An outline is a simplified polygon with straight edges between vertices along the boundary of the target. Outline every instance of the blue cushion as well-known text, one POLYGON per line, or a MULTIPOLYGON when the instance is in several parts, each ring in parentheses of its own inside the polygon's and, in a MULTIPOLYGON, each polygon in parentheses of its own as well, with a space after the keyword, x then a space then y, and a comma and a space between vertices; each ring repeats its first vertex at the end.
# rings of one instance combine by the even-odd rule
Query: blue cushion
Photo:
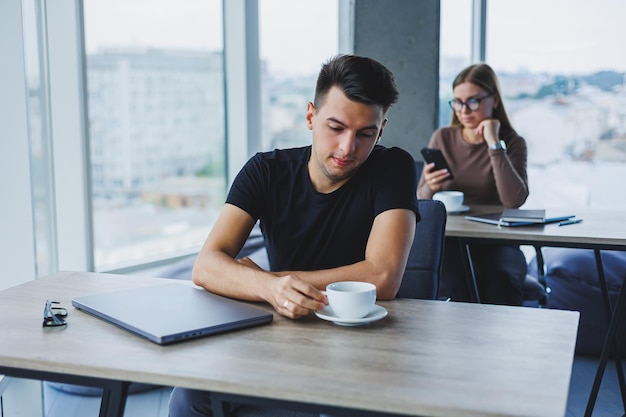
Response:
MULTIPOLYGON (((594 251, 583 249, 551 248, 543 248, 544 260, 547 267, 546 279, 552 293, 547 303, 548 308, 572 310, 581 312, 576 349, 576 353, 598 356, 600 355, 608 327, 608 323, 597 271, 594 251)), ((612 305, 615 305, 621 284, 626 276, 626 252, 614 251, 601 251, 604 270, 612 305)), ((622 356, 626 356, 626 322, 622 317, 622 324, 618 332, 622 356)), ((533 259, 529 264, 529 274, 537 276, 536 263, 533 259)))

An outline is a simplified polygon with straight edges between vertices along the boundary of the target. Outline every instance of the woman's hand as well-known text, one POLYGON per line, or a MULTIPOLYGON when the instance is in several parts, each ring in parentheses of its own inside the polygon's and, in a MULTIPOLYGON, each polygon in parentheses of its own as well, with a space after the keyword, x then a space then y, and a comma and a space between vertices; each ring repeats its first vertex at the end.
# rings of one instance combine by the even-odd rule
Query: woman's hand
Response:
POLYGON ((497 119, 484 119, 474 130, 474 134, 478 136, 482 136, 485 141, 491 146, 495 145, 499 140, 500 121, 497 119))
POLYGON ((442 189, 442 184, 450 175, 447 169, 433 171, 435 164, 433 163, 429 163, 424 166, 424 180, 432 192, 435 193, 442 189))

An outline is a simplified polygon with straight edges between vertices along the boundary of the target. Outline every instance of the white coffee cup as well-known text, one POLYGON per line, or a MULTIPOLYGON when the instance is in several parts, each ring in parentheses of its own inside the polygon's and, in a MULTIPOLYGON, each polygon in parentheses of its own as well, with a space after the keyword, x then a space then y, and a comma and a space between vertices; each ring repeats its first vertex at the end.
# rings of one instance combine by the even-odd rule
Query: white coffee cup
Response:
POLYGON ((376 286, 370 283, 355 281, 343 281, 329 284, 326 288, 326 294, 331 308, 335 315, 340 318, 358 319, 366 316, 374 309, 376 298, 376 286))
POLYGON ((434 194, 432 198, 435 200, 441 201, 449 212, 457 211, 461 209, 463 204, 464 198, 463 192, 459 191, 441 191, 434 194))

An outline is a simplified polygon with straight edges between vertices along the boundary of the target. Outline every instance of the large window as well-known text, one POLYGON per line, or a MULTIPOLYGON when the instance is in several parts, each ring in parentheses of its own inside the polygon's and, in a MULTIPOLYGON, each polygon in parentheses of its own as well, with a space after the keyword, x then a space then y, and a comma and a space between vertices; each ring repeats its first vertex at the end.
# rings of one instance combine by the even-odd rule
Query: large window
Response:
POLYGON ((263 129, 261 150, 299 146, 310 144, 310 132, 306 129, 305 116, 307 103, 313 100, 315 83, 321 64, 338 52, 338 0, 295 1, 291 0, 259 0, 259 42, 262 65, 262 119, 263 129))
POLYGON ((626 14, 626 2, 611 0, 583 1, 558 0, 553 1, 529 0, 522 2, 513 2, 506 0, 490 0, 488 4, 487 23, 487 62, 492 65, 500 77, 508 112, 517 131, 526 139, 529 149, 529 179, 531 192, 526 207, 588 207, 600 209, 626 209, 622 182, 626 175, 626 54, 622 53, 626 30, 622 20, 626 14))
MULTIPOLYGON (((97 271, 118 270, 197 252, 223 204, 227 189, 225 119, 222 0, 114 0, 110 1, 86 0, 76 3, 54 3, 40 11, 40 1, 24 1, 25 50, 28 70, 29 120, 39 276, 55 270, 60 266, 81 269, 92 265, 97 271), (87 174, 65 187, 65 179, 79 168, 84 154, 88 154, 87 174), (80 33, 84 28, 85 84, 82 84, 80 54, 73 43, 81 44, 80 33), (48 91, 67 91, 66 86, 74 88, 71 103, 58 94, 51 98, 48 91), (68 110, 53 119, 48 108, 68 110), (64 61, 70 75, 62 77, 58 69, 64 61), (87 119, 82 131, 82 109, 87 108, 87 119), (90 192, 87 201, 81 188, 87 183, 90 192), (68 206, 77 208, 75 217, 69 216, 68 206), (48 74, 57 74, 48 88, 48 74), (72 158, 71 166, 64 161, 68 152, 72 158), (50 66, 45 59, 51 56, 57 58, 50 66), (47 45, 51 33, 54 45, 47 45), (80 148, 86 135, 86 149, 80 148), (84 86, 85 108, 81 100, 84 86), (62 246, 62 256, 56 252, 62 246), (66 243, 81 241, 73 246, 66 243)), ((307 102, 313 99, 315 77, 322 62, 338 52, 338 0, 295 2, 284 0, 259 0, 259 41, 261 58, 262 124, 259 149, 305 145, 311 140, 303 118, 307 102)), ((244 28, 229 31, 229 37, 244 35, 244 28)), ((230 29, 239 24, 229 12, 230 29)), ((235 137, 230 145, 247 139, 235 137)))
POLYGON ((118 0, 112 1, 84 0, 87 86, 95 263, 96 270, 111 269, 120 266, 188 253, 199 248, 223 203, 225 192, 225 164, 224 105, 222 57, 222 16, 220 0, 118 0))

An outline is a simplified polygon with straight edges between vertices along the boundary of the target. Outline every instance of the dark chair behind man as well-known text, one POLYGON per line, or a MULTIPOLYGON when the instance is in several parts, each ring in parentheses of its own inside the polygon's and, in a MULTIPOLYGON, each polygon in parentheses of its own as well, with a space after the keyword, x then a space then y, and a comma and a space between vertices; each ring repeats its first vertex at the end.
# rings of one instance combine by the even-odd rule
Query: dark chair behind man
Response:
POLYGON ((447 217, 445 207, 441 202, 434 200, 418 200, 421 219, 416 225, 414 238, 401 286, 397 294, 398 298, 436 299, 439 285, 439 280, 443 262, 443 250, 445 238, 445 229, 447 217))

